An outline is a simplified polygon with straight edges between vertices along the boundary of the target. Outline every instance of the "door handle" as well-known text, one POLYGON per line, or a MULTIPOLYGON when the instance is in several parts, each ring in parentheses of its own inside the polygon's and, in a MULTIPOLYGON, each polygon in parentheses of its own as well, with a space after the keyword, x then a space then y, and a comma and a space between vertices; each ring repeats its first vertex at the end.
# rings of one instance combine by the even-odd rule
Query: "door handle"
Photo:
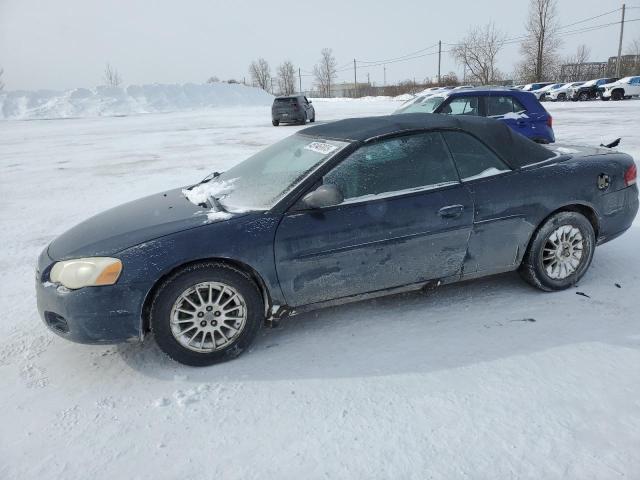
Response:
POLYGON ((463 213, 464 209, 464 205, 451 205, 443 207, 438 211, 438 215, 444 218, 454 218, 458 217, 463 213))

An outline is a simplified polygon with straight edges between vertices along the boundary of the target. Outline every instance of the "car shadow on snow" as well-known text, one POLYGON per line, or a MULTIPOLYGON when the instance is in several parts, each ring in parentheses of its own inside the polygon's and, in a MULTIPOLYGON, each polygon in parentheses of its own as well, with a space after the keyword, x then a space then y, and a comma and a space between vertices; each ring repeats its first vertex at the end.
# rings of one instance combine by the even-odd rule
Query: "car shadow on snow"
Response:
POLYGON ((150 338, 142 345, 119 345, 118 352, 127 365, 145 375, 161 380, 173 380, 177 374, 195 382, 254 381, 269 380, 346 378, 421 373, 464 367, 469 365, 538 352, 566 345, 587 342, 603 342, 640 349, 640 326, 632 321, 634 300, 638 293, 628 273, 615 277, 629 288, 618 288, 609 278, 613 259, 628 258, 623 251, 600 250, 591 270, 579 287, 556 293, 542 293, 523 283, 515 273, 445 286, 427 293, 417 292, 338 306, 283 319, 277 328, 261 330, 251 349, 233 361, 204 368, 185 367, 169 360, 150 338), (588 293, 590 298, 575 293, 579 291, 588 293))

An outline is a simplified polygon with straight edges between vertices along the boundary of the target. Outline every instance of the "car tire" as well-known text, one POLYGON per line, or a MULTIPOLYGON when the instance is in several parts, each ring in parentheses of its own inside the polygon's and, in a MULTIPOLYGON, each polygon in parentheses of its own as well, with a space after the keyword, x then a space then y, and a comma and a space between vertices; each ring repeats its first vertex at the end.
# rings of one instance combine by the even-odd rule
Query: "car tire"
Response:
POLYGON ((556 291, 566 289, 576 284, 588 270, 593 257, 596 241, 594 228, 586 217, 576 212, 564 211, 553 215, 535 232, 520 267, 519 272, 523 279, 538 289, 545 291, 556 291))
POLYGON ((558 93, 557 100, 560 101, 566 101, 567 99, 567 95, 564 93, 560 93, 559 95, 558 93))
POLYGON ((208 366, 235 358, 250 346, 264 321, 265 311, 263 297, 257 285, 247 274, 227 264, 216 262, 204 262, 185 267, 164 280, 154 295, 150 310, 150 328, 160 349, 176 362, 191 366, 208 366))
POLYGON ((578 100, 582 101, 586 101, 589 100, 589 95, 587 92, 583 92, 579 94, 578 99, 578 100))
POLYGON ((610 97, 606 97, 603 95, 599 97, 601 98, 600 99, 603 101, 608 101, 612 98, 610 97))
POLYGON ((614 90, 611 96, 612 100, 617 101, 623 100, 624 96, 622 92, 618 90, 614 90))
POLYGON ((277 120, 272 120, 272 125, 276 127, 280 125, 278 124, 281 123, 277 120))

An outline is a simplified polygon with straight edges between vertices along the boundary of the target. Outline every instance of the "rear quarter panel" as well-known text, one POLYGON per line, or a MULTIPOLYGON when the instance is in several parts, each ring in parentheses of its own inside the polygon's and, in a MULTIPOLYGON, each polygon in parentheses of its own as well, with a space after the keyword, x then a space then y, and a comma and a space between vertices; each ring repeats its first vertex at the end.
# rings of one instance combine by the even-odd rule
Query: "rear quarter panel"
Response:
POLYGON ((505 174, 486 178, 467 183, 467 187, 474 197, 474 231, 470 239, 468 254, 465 263, 465 276, 502 271, 517 268, 525 253, 532 235, 548 216, 561 208, 575 205, 589 208, 594 212, 598 222, 598 232, 601 242, 627 228, 633 220, 635 213, 630 196, 635 195, 637 208, 637 189, 624 189, 624 168, 634 160, 626 154, 609 154, 604 155, 572 157, 564 155, 540 164, 527 167, 505 174), (597 188, 598 178, 602 172, 611 176, 611 185, 605 192, 597 188))

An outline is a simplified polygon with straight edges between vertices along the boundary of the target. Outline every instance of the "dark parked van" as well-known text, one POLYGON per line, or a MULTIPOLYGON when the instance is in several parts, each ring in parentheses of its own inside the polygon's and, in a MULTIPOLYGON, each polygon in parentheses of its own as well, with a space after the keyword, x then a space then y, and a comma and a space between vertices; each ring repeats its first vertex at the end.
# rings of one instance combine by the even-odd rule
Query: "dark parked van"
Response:
POLYGON ((272 106, 272 125, 277 126, 281 123, 294 123, 305 124, 308 119, 311 123, 315 121, 315 111, 311 101, 310 101, 303 95, 294 95, 290 96, 284 96, 276 97, 272 106))

